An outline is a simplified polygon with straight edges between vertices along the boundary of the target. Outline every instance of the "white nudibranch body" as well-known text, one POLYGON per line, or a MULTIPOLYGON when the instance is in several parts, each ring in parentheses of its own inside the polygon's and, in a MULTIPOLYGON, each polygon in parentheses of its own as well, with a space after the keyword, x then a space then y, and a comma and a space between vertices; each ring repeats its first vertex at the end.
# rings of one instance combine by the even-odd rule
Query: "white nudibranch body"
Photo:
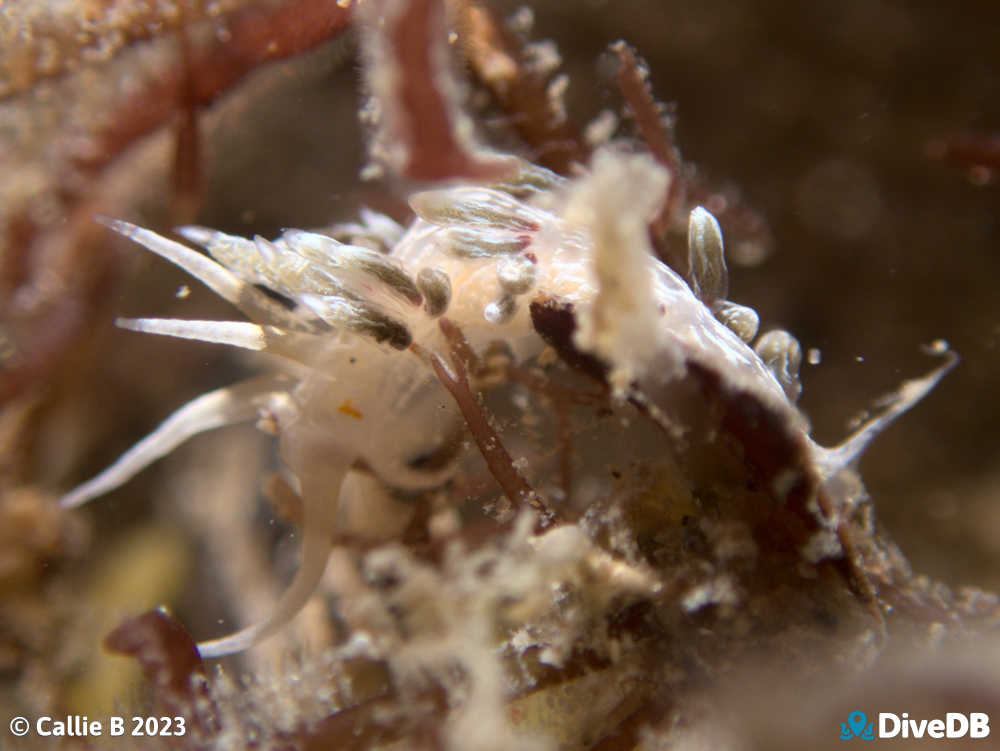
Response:
POLYGON ((720 229, 703 208, 693 211, 689 241, 696 294, 683 278, 654 257, 647 236, 648 221, 667 187, 669 175, 649 157, 604 150, 596 154, 589 173, 571 182, 527 163, 508 184, 455 186, 415 194, 409 202, 418 216, 408 230, 373 212, 363 213, 363 224, 337 226, 323 233, 289 230, 275 240, 236 237, 198 227, 181 228, 180 235, 205 248, 214 260, 183 245, 123 221, 103 220, 107 225, 188 271, 238 308, 250 321, 228 322, 145 319, 119 321, 119 325, 137 331, 214 342, 273 354, 289 362, 283 374, 258 377, 192 400, 105 471, 62 498, 64 507, 76 506, 113 489, 196 433, 266 416, 279 434, 281 457, 302 499, 302 564, 270 620, 198 647, 206 657, 242 650, 277 630, 300 610, 319 583, 338 524, 388 491, 421 491, 444 486, 455 472, 454 437, 464 430, 463 415, 433 367, 450 368, 449 342, 439 321, 444 317, 458 328, 475 354, 501 339, 516 364, 538 357, 547 345, 532 316, 531 304, 556 304, 572 312, 577 328, 571 344, 581 353, 603 362, 615 400, 635 402, 666 424, 664 395, 694 367, 716 374, 723 390, 747 396, 774 414, 784 429, 811 447, 819 476, 826 477, 851 464, 870 437, 927 391, 943 373, 943 368, 905 392, 882 421, 873 421, 840 448, 827 451, 809 441, 807 422, 795 406, 801 348, 789 334, 765 334, 761 354, 749 346, 758 326, 755 312, 722 299, 728 290, 720 229), (253 285, 263 285, 289 301, 285 306, 253 285))

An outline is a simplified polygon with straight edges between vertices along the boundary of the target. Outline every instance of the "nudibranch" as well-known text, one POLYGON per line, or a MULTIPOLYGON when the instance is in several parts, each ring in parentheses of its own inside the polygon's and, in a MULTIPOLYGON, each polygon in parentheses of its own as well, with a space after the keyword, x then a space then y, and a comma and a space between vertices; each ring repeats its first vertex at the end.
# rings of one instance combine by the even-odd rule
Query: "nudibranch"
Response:
POLYGON ((334 535, 399 496, 447 487, 480 453, 512 504, 534 506, 549 526, 582 515, 606 487, 593 479, 586 446, 561 465, 579 492, 558 489, 556 460, 530 446, 552 441, 553 430, 535 444, 483 413, 475 447, 461 440, 472 410, 489 410, 489 397, 511 382, 510 374, 476 380, 472 360, 498 350, 513 369, 560 361, 568 378, 595 378, 616 432, 602 447, 640 430, 651 456, 669 465, 673 485, 715 448, 735 451, 756 487, 784 515, 780 533, 808 561, 856 556, 843 531, 867 498, 847 481, 867 441, 925 394, 955 362, 954 355, 930 375, 904 385, 895 402, 836 449, 823 449, 810 439, 807 420, 797 408, 801 346, 787 331, 758 334, 757 313, 730 301, 720 225, 703 207, 691 211, 688 238, 690 270, 687 280, 653 255, 647 229, 671 177, 652 157, 606 147, 597 151, 583 175, 568 179, 525 162, 504 182, 456 184, 412 194, 409 203, 417 217, 407 229, 375 212, 363 211, 360 223, 312 231, 288 230, 274 240, 238 237, 200 227, 183 227, 177 232, 210 255, 124 221, 101 219, 109 227, 180 267, 234 305, 248 320, 231 322, 120 318, 118 325, 134 331, 200 340, 268 353, 285 364, 273 372, 204 395, 185 405, 106 470, 63 497, 62 506, 76 507, 124 483, 198 432, 255 420, 278 436, 281 460, 302 503, 302 556, 300 568, 269 620, 199 646, 203 656, 218 656, 247 648, 280 628, 304 606, 323 574, 334 535), (463 384, 486 400, 452 398, 463 384))

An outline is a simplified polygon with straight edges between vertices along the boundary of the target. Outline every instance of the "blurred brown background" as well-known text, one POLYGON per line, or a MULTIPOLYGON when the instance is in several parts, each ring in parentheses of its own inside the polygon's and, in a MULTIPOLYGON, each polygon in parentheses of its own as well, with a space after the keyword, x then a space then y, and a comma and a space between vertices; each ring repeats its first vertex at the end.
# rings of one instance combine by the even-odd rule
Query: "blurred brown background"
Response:
MULTIPOLYGON (((533 38, 557 41, 569 77, 568 116, 583 126, 604 109, 621 110, 606 45, 623 37, 648 61, 656 97, 676 104, 678 144, 711 186, 734 186, 771 227, 771 252, 751 265, 731 258, 731 297, 760 311, 763 329, 782 326, 823 355, 820 365, 803 365, 804 408, 821 443, 832 445, 849 433, 848 423, 904 379, 922 375, 936 365, 919 347, 941 337, 961 355, 963 361, 930 397, 874 443, 861 468, 881 516, 917 570, 948 582, 1000 589, 1000 399, 1000 307, 995 283, 1000 269, 1000 177, 929 158, 928 143, 971 133, 1000 135, 1000 5, 990 2, 948 4, 871 0, 619 2, 537 2, 533 38)), ((93 289, 86 325, 71 336, 70 354, 33 371, 26 392, 7 409, 2 435, 30 436, 7 446, 4 468, 19 486, 36 482, 55 495, 105 466, 183 402, 208 389, 228 384, 247 367, 248 360, 206 345, 144 337, 112 328, 113 316, 229 317, 232 313, 197 282, 89 222, 95 209, 161 229, 168 226, 170 136, 164 131, 115 157, 99 176, 101 206, 51 204, 67 183, 60 164, 78 132, 102 121, 104 93, 121 90, 137 71, 163 72, 178 64, 175 39, 127 46, 109 61, 85 65, 82 72, 41 81, 0 101, 0 164, 5 274, 19 261, 12 248, 31 246, 36 269, 73 241, 65 227, 85 227, 90 250, 69 263, 68 281, 106 270, 93 289), (41 231, 30 244, 10 229, 25 204, 41 231), (32 429, 18 434, 23 413, 32 429)), ((395 212, 401 202, 381 185, 359 183, 364 141, 357 121, 359 73, 350 38, 342 36, 313 52, 259 69, 203 115, 205 192, 197 222, 247 236, 350 219, 361 204, 395 212)), ((76 552, 92 562, 95 549, 120 566, 136 553, 113 548, 149 518, 168 518, 157 539, 181 522, 141 501, 169 478, 215 454, 197 449, 169 458, 93 509, 97 546, 80 543, 76 552)), ((177 581, 156 591, 156 598, 179 597, 179 615, 200 635, 219 618, 215 582, 190 573, 190 555, 165 542, 162 567, 177 581)), ((3 322, 0 343, 13 347, 38 338, 29 318, 3 322)), ((4 628, 23 635, 50 616, 42 606, 5 620, 4 628)), ((210 571, 212 556, 201 549, 194 572, 210 571)), ((515 12, 518 3, 497 3, 504 15, 515 12)), ((15 655, 0 668, 17 672, 15 655)))

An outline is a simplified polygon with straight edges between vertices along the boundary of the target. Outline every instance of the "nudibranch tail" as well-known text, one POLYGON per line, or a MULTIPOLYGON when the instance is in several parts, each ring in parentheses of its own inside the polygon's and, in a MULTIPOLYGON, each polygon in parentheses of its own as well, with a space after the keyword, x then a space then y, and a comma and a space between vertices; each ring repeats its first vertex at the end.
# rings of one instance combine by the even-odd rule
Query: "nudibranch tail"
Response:
POLYGON ((260 409, 287 392, 288 382, 286 376, 268 375, 250 379, 241 383, 205 394, 191 401, 176 411, 151 433, 130 449, 113 464, 95 477, 74 489, 60 500, 60 505, 65 508, 77 507, 92 499, 118 488, 151 464, 172 451, 191 437, 210 430, 257 419, 260 409))
POLYGON ((844 468, 854 467, 871 441, 930 393, 938 384, 958 363, 960 359, 957 353, 947 348, 947 344, 941 340, 924 349, 928 354, 944 356, 946 362, 924 376, 904 381, 896 391, 879 401, 887 407, 883 412, 867 421, 849 437, 836 447, 829 449, 819 448, 819 464, 824 474, 829 475, 844 468))

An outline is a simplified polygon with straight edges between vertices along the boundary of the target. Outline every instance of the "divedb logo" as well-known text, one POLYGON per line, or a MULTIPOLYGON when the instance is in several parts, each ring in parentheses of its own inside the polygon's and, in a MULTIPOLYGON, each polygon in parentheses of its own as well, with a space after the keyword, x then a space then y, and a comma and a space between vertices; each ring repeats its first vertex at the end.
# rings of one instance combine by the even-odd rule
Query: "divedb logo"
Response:
POLYGON ((847 722, 841 723, 840 740, 859 739, 865 741, 896 738, 911 739, 955 739, 959 738, 984 739, 990 735, 989 716, 985 713, 974 712, 969 714, 948 712, 944 718, 918 719, 910 718, 908 713, 897 714, 885 712, 878 713, 876 734, 876 722, 870 722, 864 712, 855 709, 848 717, 847 722))

